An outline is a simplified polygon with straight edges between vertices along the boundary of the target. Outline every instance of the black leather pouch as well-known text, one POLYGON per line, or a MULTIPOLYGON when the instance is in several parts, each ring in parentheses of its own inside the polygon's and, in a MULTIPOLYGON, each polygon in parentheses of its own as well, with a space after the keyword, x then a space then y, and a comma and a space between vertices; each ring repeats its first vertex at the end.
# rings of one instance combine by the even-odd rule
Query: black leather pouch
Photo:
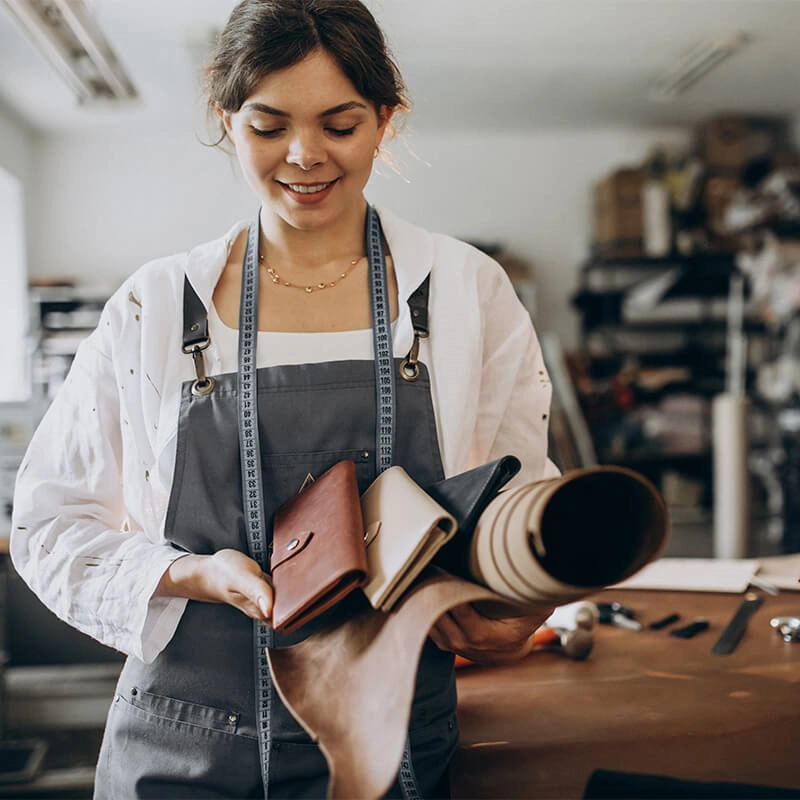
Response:
POLYGON ((516 457, 509 455, 426 487, 425 491, 456 519, 458 526, 456 534, 435 556, 433 563, 452 574, 467 580, 473 580, 469 568, 470 545, 475 526, 481 514, 498 493, 520 470, 522 464, 516 457))

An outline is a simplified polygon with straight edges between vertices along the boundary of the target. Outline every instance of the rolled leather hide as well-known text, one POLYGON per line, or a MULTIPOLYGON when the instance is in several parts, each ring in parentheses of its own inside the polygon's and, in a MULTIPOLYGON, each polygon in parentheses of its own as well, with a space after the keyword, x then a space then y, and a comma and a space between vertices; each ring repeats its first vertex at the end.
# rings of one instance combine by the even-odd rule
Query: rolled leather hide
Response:
POLYGON ((481 514, 471 541, 469 560, 471 574, 474 580, 503 596, 527 605, 560 605, 628 578, 660 553, 666 542, 669 525, 668 513, 662 498, 652 484, 635 471, 622 467, 604 466, 573 470, 557 478, 531 483, 499 493, 481 514))
POLYGON ((656 489, 638 473, 624 468, 604 466, 571 471, 560 477, 500 492, 481 513, 472 538, 465 541, 474 582, 428 567, 389 614, 369 608, 334 627, 317 631, 304 641, 287 649, 267 651, 273 678, 282 700, 324 753, 330 770, 328 797, 336 800, 355 797, 376 800, 388 790, 398 771, 405 742, 418 660, 429 630, 440 616, 460 604, 471 603, 485 616, 539 616, 542 624, 553 608, 627 578, 658 555, 666 542, 669 525, 667 509, 656 489))

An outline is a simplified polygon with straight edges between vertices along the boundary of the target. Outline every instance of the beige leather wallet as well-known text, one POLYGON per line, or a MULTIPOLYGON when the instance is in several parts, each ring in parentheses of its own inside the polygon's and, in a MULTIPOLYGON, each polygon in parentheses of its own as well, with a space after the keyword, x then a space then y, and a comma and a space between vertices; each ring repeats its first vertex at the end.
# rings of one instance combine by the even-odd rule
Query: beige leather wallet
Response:
POLYGON ((383 472, 362 495, 361 499, 368 567, 368 581, 362 588, 373 608, 388 612, 440 548, 455 534, 457 526, 455 519, 414 482, 402 467, 394 466, 383 472))

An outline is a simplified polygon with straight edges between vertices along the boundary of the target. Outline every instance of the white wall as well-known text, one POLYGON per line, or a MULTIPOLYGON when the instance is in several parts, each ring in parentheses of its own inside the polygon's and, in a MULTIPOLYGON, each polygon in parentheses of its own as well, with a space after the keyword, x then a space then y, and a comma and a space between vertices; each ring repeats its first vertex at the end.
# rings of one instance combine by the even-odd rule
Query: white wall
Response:
POLYGON ((34 210, 31 193, 27 189, 32 185, 36 143, 32 131, 13 114, 0 105, 0 304, 4 310, 0 318, 0 341, 4 342, 4 375, 0 390, 0 402, 20 401, 28 398, 28 366, 26 338, 29 327, 27 293, 26 244, 33 236, 30 222, 34 210))
MULTIPOLYGON (((618 164, 639 162, 653 145, 683 143, 688 135, 682 130, 620 130, 487 133, 416 133, 410 130, 390 146, 402 174, 398 175, 384 164, 368 189, 368 198, 430 228, 465 238, 498 243, 534 263, 538 300, 537 328, 558 331, 567 347, 576 344, 577 321, 567 301, 576 284, 576 272, 587 251, 590 223, 590 188, 593 181, 618 164)), ((155 129, 121 135, 58 136, 44 139, 37 151, 36 198, 42 233, 33 243, 30 262, 32 275, 69 275, 86 282, 115 283, 147 259, 186 248, 224 232, 232 221, 253 212, 255 201, 224 153, 201 146, 196 131, 174 134, 155 129)))

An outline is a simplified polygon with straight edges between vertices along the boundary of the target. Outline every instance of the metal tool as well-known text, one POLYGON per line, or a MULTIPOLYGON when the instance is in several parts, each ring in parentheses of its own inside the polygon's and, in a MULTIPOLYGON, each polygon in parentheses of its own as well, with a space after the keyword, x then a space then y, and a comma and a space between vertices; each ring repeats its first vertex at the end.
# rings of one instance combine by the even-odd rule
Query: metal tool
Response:
POLYGON ((582 627, 571 629, 546 627, 538 629, 533 638, 533 651, 546 650, 558 653, 574 660, 583 660, 589 655, 593 646, 593 635, 592 631, 582 627))
POLYGON ((722 655, 727 655, 733 652, 744 633, 750 618, 763 602, 762 596, 748 591, 743 601, 711 650, 711 654, 722 655))
POLYGON ((703 618, 697 618, 694 622, 682 627, 670 630, 669 635, 680 638, 687 639, 692 638, 699 633, 706 631, 709 627, 709 621, 703 618))
POLYGON ((677 613, 672 613, 664 617, 649 624, 649 628, 652 630, 660 630, 676 622, 680 619, 680 615, 677 613))
POLYGON ((595 603, 583 600, 570 603, 557 607, 547 619, 544 625, 555 628, 573 629, 579 627, 591 630, 599 619, 598 607, 595 603))
POLYGON ((770 619, 770 624, 782 637, 785 642, 800 642, 800 617, 796 616, 777 616, 770 619))
POLYGON ((634 619, 634 614, 633 610, 617 602, 609 603, 598 603, 599 619, 599 623, 612 625, 630 630, 639 631, 642 629, 641 623, 634 619))

